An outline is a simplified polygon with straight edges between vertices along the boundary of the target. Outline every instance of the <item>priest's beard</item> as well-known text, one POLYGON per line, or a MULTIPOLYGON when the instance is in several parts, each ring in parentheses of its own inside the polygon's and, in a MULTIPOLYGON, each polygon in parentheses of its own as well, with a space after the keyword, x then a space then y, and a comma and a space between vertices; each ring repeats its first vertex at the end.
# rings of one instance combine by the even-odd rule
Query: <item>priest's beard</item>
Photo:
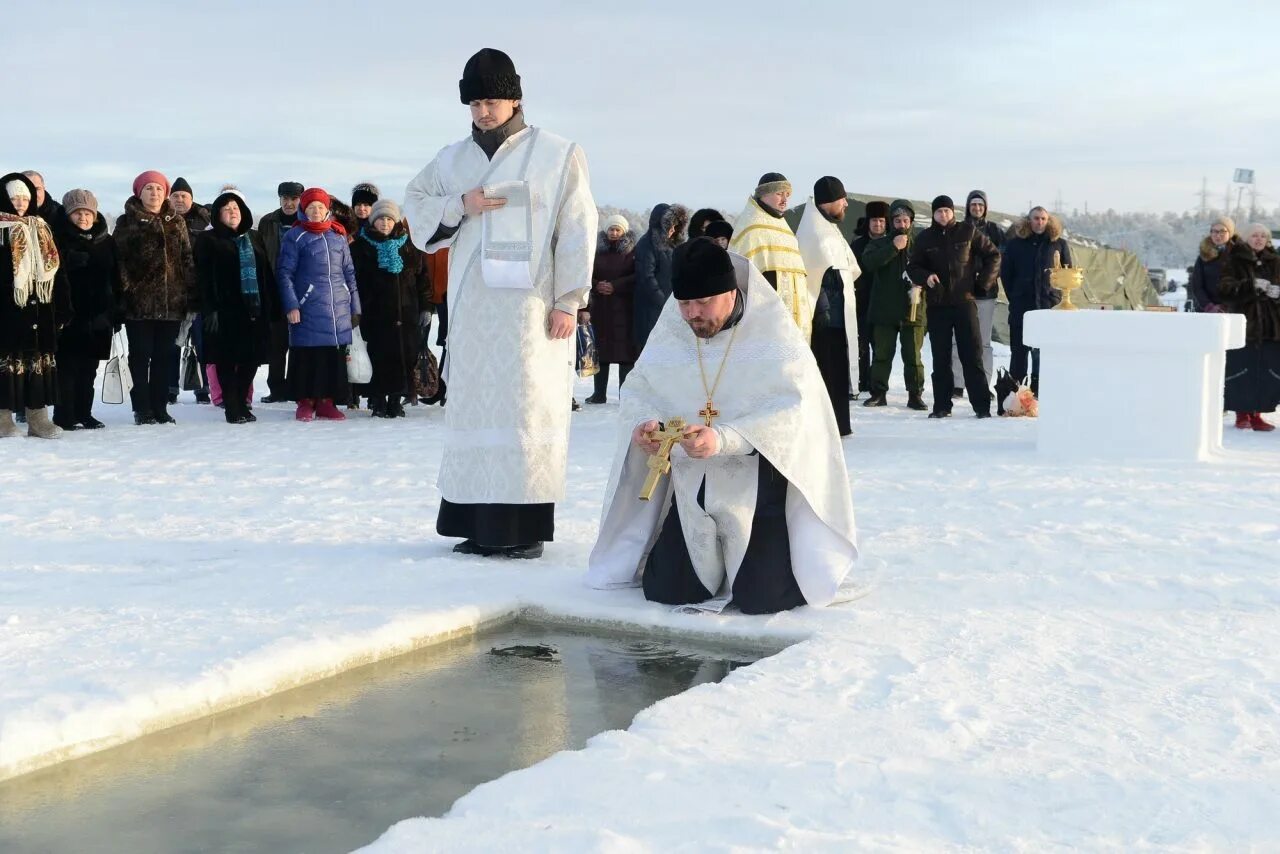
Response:
POLYGON ((720 332, 724 327, 727 318, 716 320, 698 318, 693 320, 687 321, 688 325, 695 336, 702 339, 710 339, 720 332))

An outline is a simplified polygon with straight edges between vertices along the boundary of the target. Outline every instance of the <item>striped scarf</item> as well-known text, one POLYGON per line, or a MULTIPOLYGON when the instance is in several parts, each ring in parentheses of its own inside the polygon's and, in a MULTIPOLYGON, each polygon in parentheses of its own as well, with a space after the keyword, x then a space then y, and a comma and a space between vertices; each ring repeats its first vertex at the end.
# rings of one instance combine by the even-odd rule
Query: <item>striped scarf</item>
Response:
POLYGON ((397 275, 404 270, 404 262, 400 252, 408 237, 408 233, 397 238, 389 238, 379 241, 373 240, 369 235, 367 229, 362 229, 359 236, 376 248, 379 268, 387 272, 397 275))
POLYGON ((258 279, 258 273, 254 248, 247 232, 236 237, 239 260, 241 294, 255 312, 260 305, 260 297, 258 279))
POLYGON ((47 304, 51 302, 54 281, 60 266, 60 258, 50 229, 40 217, 19 217, 15 215, 0 213, 0 230, 7 230, 11 254, 13 281, 13 298, 17 306, 25 306, 34 291, 39 302, 47 304))

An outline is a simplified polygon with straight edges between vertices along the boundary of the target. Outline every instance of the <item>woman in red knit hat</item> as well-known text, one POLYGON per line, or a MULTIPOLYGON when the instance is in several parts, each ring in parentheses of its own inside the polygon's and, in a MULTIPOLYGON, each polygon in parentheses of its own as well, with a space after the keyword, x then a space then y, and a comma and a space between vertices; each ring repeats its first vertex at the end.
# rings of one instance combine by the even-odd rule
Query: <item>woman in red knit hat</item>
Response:
POLYGON ((345 229, 332 218, 330 195, 320 188, 307 189, 299 200, 304 216, 284 235, 276 269, 281 301, 289 324, 290 352, 288 379, 297 403, 296 419, 301 421, 345 419, 334 400, 345 400, 349 393, 346 372, 346 348, 352 341, 352 329, 359 324, 360 306, 355 274, 345 229))

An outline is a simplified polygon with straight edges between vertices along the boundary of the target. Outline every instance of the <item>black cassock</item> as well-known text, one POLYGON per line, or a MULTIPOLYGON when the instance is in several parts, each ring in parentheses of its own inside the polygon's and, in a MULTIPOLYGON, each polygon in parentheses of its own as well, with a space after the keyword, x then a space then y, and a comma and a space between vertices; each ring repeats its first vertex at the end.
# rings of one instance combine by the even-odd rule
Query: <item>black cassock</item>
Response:
MULTIPOLYGON (((763 456, 754 451, 759 459, 757 502, 749 541, 740 567, 733 583, 731 603, 747 614, 774 613, 807 604, 792 571, 786 516, 787 481, 763 456)), ((698 578, 686 546, 677 503, 673 494, 671 506, 645 565, 642 582, 646 599, 670 605, 694 604, 711 599, 715 593, 707 590, 698 578)), ((705 508, 705 479, 697 495, 698 505, 705 508)))
POLYGON ((477 503, 456 503, 442 498, 437 521, 437 533, 444 537, 459 537, 489 548, 507 548, 554 540, 554 503, 525 504, 477 503))

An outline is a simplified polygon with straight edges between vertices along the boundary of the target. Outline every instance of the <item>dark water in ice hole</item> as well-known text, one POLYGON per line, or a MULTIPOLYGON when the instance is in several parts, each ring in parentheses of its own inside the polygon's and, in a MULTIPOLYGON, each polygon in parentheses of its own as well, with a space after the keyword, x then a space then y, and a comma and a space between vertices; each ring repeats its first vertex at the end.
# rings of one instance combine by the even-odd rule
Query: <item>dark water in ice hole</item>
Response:
POLYGON ((567 749, 576 749, 602 730, 627 728, 638 710, 702 683, 714 682, 765 654, 691 642, 596 633, 517 622, 476 636, 448 641, 163 732, 105 752, 0 783, 0 852, 346 852, 372 841, 395 822, 412 816, 439 816, 473 787, 567 749))

